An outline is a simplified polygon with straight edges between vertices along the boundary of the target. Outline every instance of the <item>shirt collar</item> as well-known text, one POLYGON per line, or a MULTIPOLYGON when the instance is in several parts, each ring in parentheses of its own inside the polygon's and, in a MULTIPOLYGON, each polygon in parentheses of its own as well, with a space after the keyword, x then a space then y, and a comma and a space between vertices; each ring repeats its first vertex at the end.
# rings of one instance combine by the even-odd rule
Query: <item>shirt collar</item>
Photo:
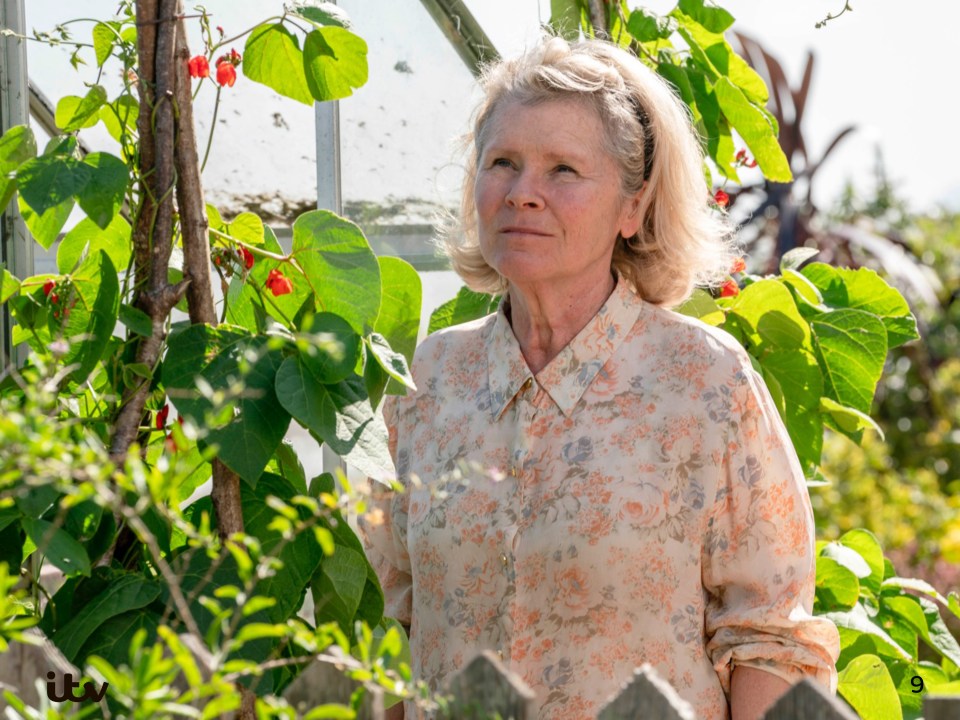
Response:
MULTIPOLYGON (((638 318, 642 307, 642 301, 621 276, 613 292, 596 314, 574 338, 534 379, 551 397, 566 417, 570 415, 583 394, 628 334, 638 318)), ((526 363, 505 312, 506 295, 499 305, 488 346, 488 369, 491 413, 496 421, 528 380, 534 377, 526 363)))

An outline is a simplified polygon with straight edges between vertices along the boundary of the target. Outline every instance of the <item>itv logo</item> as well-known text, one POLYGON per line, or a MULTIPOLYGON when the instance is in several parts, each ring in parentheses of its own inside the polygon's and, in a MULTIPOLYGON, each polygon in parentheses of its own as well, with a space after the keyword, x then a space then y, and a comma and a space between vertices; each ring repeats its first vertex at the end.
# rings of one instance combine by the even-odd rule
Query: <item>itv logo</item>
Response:
POLYGON ((51 701, 58 702, 68 701, 77 703, 90 700, 99 702, 104 696, 108 685, 105 681, 97 691, 95 684, 91 682, 84 683, 82 693, 78 696, 74 695, 74 689, 79 689, 79 684, 69 672, 63 676, 63 690, 61 696, 56 693, 56 673, 50 670, 47 674, 48 681, 46 685, 47 696, 51 701))

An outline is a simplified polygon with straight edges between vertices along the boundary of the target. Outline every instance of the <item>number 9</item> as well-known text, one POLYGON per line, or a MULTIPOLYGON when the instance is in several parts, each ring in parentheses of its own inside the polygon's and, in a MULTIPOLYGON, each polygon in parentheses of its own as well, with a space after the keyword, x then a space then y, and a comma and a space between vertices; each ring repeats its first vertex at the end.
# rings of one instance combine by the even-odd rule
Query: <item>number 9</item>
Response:
POLYGON ((919 676, 913 676, 911 679, 911 685, 914 689, 912 692, 915 694, 924 691, 924 686, 923 679, 919 676))

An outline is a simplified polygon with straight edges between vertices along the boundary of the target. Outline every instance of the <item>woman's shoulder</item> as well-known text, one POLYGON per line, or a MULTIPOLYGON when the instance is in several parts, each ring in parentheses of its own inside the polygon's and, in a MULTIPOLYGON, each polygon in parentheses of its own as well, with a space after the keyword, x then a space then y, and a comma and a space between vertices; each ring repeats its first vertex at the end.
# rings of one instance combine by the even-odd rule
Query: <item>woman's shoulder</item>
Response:
POLYGON ((647 317, 646 329, 648 334, 647 342, 651 341, 667 354, 676 358, 679 362, 709 359, 714 367, 728 371, 737 372, 752 365, 749 355, 743 346, 729 333, 720 328, 708 324, 698 319, 663 307, 646 304, 647 317))

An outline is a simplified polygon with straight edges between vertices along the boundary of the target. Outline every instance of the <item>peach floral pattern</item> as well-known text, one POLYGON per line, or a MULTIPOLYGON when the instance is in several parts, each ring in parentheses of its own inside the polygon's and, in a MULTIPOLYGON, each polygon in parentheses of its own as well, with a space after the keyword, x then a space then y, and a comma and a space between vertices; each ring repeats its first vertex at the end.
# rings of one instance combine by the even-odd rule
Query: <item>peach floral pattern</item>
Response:
MULTIPOLYGON (((642 301, 622 281, 594 318, 536 378, 530 373, 501 306, 497 314, 429 336, 418 349, 413 369, 419 392, 384 404, 393 455, 404 493, 383 493, 374 503, 383 510, 383 523, 360 522, 365 542, 384 589, 387 614, 411 625, 413 673, 436 689, 482 649, 492 650, 536 692, 539 719, 592 719, 642 662, 651 662, 705 720, 726 720, 731 666, 753 666, 795 681, 807 674, 835 690, 838 631, 829 621, 811 616, 814 576, 812 511, 799 464, 771 398, 745 352, 724 332, 642 301)), ((420 717, 410 704, 407 718, 420 717)))

